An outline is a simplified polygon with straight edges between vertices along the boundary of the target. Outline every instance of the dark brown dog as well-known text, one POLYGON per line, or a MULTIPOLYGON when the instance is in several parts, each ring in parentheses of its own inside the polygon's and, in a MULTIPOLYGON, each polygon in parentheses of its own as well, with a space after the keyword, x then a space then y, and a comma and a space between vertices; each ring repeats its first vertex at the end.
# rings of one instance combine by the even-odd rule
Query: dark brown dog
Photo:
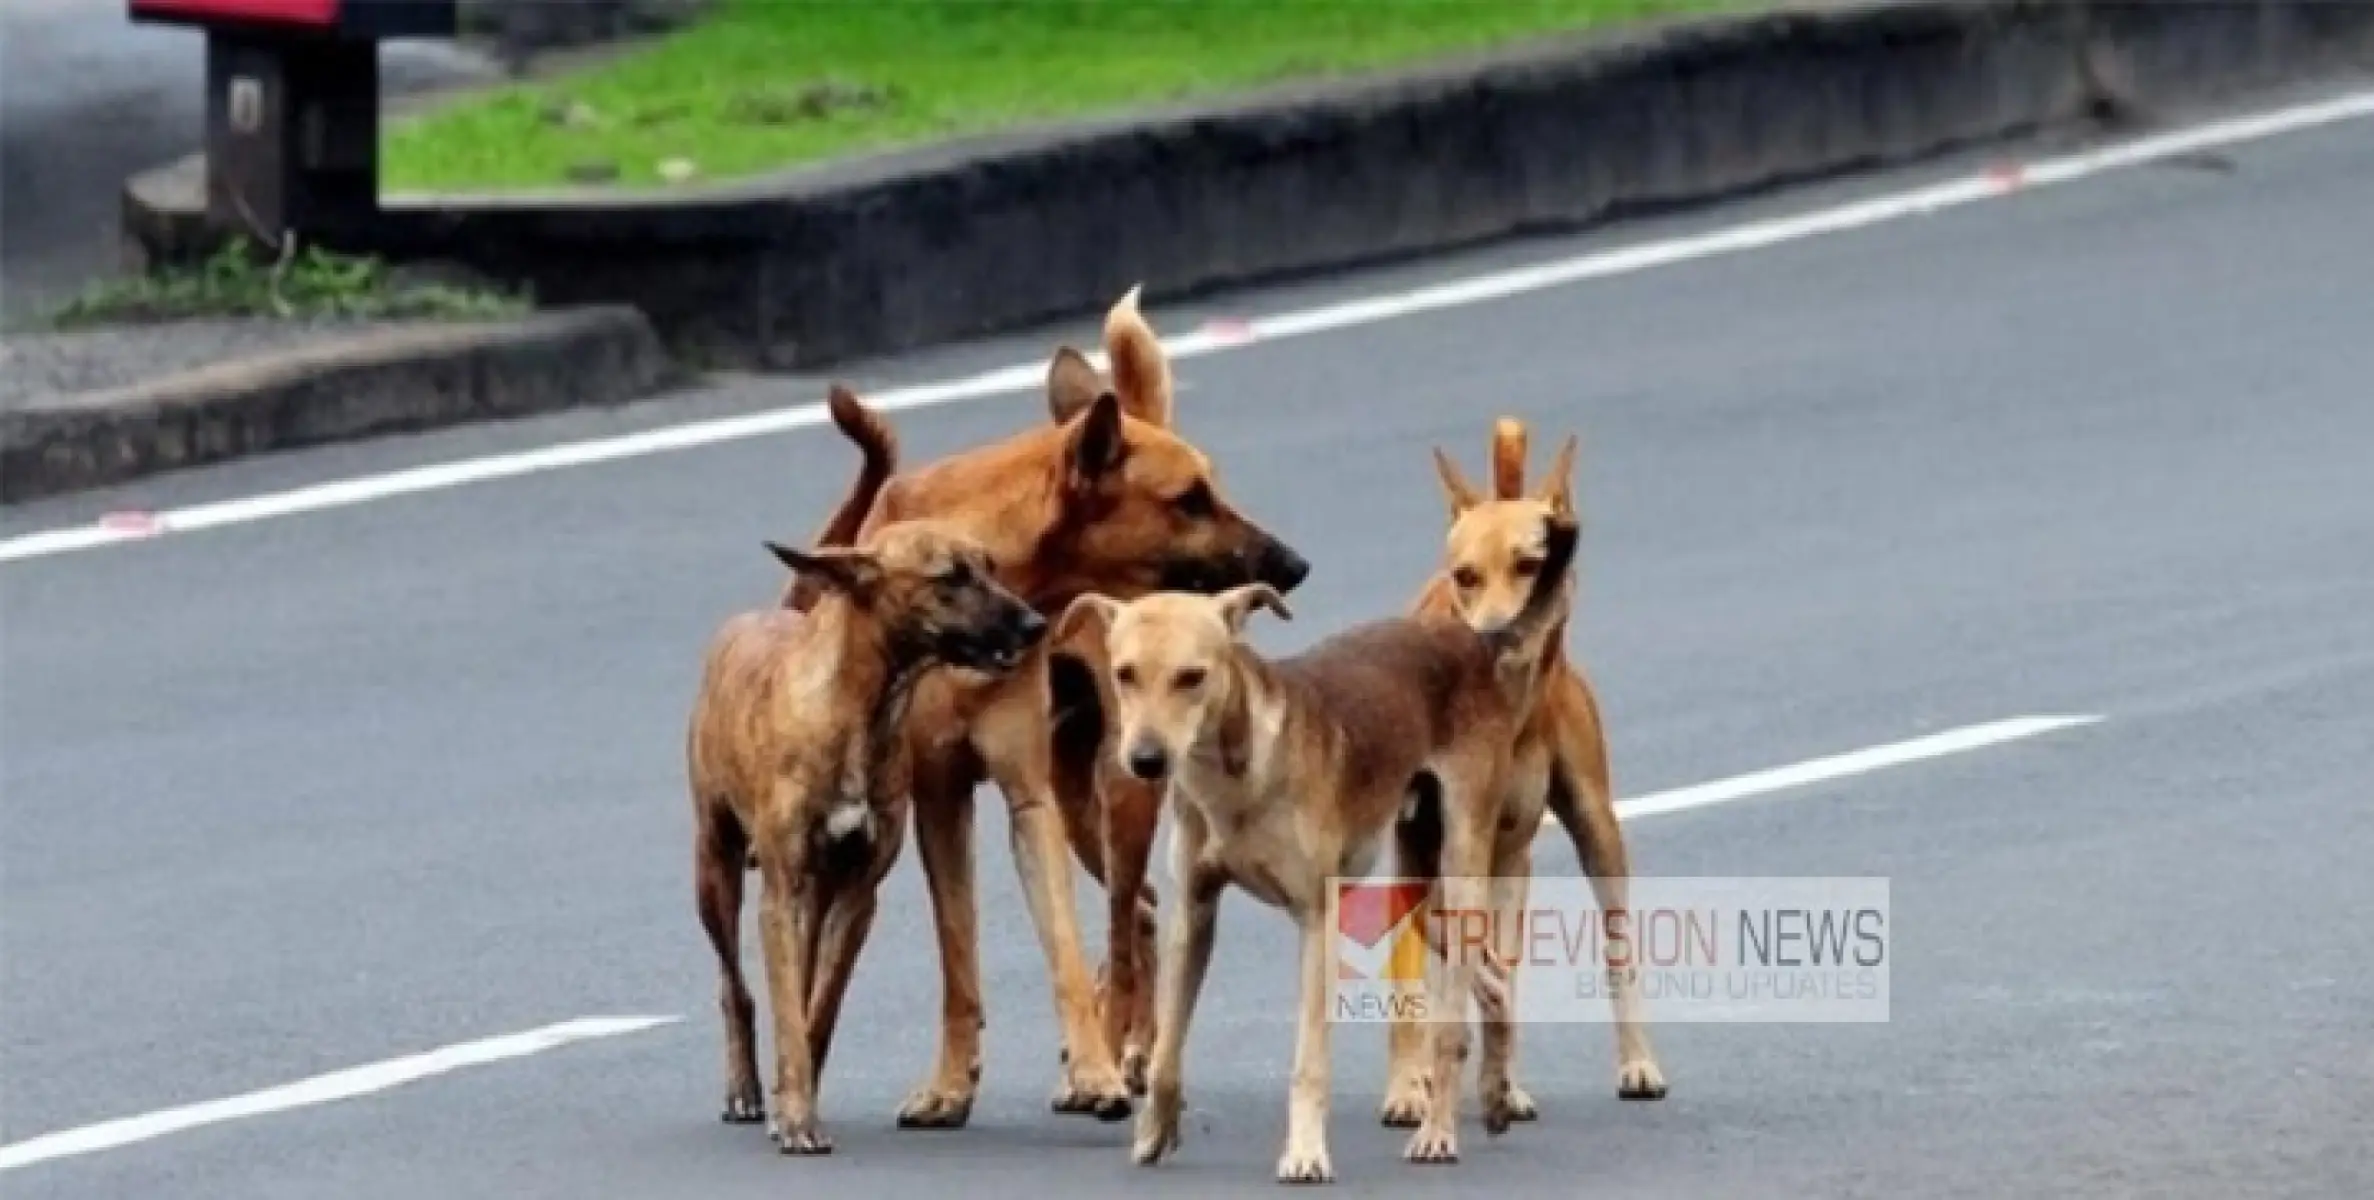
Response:
MULTIPOLYGON (((1110 385, 1084 356, 1066 346, 1052 356, 1047 383, 1050 424, 889 479, 865 514, 860 533, 921 516, 946 523, 989 548, 1000 581, 1047 615, 1089 591, 1126 598, 1164 588, 1208 592, 1257 581, 1288 592, 1307 576, 1306 560, 1229 505, 1207 457, 1173 431, 1170 366, 1132 291, 1109 311, 1103 332, 1112 376, 1110 385)), ((972 847, 972 791, 993 780, 1007 799, 1016 864, 1050 974, 1063 1041, 1064 1074, 1053 1107, 1119 1121, 1131 1112, 1129 1089, 1099 1020, 1097 991, 1082 954, 1066 845, 1099 880, 1104 879, 1104 823, 1095 780, 1100 721, 1058 733, 1056 712, 1096 704, 1095 647, 1052 668, 1045 647, 1006 676, 939 670, 920 682, 905 728, 914 758, 915 823, 919 850, 932 899, 943 970, 943 1034, 933 1074, 901 1107, 902 1127, 956 1127, 966 1123, 978 1084, 982 1011, 972 847)), ((1146 953, 1151 954, 1150 900, 1138 887, 1108 888, 1146 953)), ((795 610, 814 602, 814 589, 795 585, 783 602, 795 610)))
POLYGON ((804 552, 769 545, 783 563, 827 590, 806 614, 779 609, 742 614, 727 622, 710 645, 687 739, 700 915, 719 960, 727 1074, 724 1120, 753 1122, 763 1117, 755 1059, 752 1001, 741 972, 739 934, 745 854, 755 858, 761 875, 761 920, 776 1066, 773 1093, 776 1133, 783 1153, 820 1154, 832 1149, 815 1115, 817 1085, 851 973, 875 915, 877 886, 895 862, 905 835, 910 782, 901 727, 917 680, 939 663, 992 673, 1011 670, 1043 637, 1046 620, 995 581, 986 551, 960 533, 919 521, 884 525, 857 547, 804 552))

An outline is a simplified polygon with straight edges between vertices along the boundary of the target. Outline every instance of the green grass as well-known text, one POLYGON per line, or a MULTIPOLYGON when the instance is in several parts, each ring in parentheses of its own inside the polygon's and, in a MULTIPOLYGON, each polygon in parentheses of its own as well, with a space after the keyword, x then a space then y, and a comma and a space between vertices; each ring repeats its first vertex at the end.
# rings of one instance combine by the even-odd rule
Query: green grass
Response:
POLYGON ((524 314, 533 307, 526 296, 440 283, 407 283, 395 279, 380 260, 308 248, 276 260, 262 259, 242 244, 232 242, 202 262, 97 283, 49 315, 49 328, 68 329, 118 323, 153 322, 215 317, 473 320, 496 319, 524 314))
POLYGON ((722 0, 704 22, 573 77, 499 89, 390 126, 385 146, 385 186, 392 190, 490 190, 585 182, 656 183, 667 160, 686 160, 702 180, 742 176, 831 157, 987 130, 1020 122, 1108 111, 1303 77, 1369 69, 1648 15, 1739 6, 1739 0, 722 0))

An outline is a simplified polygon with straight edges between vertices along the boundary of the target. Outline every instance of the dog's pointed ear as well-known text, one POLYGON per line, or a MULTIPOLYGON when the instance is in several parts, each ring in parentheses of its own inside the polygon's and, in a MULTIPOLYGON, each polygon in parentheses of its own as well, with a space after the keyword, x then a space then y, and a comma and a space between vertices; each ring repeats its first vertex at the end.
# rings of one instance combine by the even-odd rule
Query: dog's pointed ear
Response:
POLYGON ((1173 386, 1169 361, 1154 330, 1146 320, 1140 308, 1142 285, 1133 286, 1107 313, 1103 334, 1115 388, 1127 416, 1164 428, 1171 428, 1173 386))
POLYGON ((1433 450, 1434 463, 1448 499, 1450 517, 1454 522, 1467 511, 1481 502, 1481 498, 1446 453, 1438 447, 1433 450))
POLYGON ((810 551, 804 551, 769 541, 764 544, 778 561, 804 579, 854 597, 863 597, 879 584, 882 574, 879 562, 868 552, 850 547, 831 547, 810 551))
POLYGON ((1085 490, 1120 466, 1127 454, 1122 409, 1116 397, 1108 392, 1094 398, 1083 414, 1071 422, 1066 444, 1067 474, 1074 489, 1085 490))
POLYGON ((1068 423, 1109 391, 1102 377, 1083 354, 1069 345, 1057 348, 1049 364, 1046 383, 1048 405, 1051 418, 1058 425, 1068 423))
POLYGON ((1222 615, 1232 632, 1241 632, 1252 611, 1256 608, 1267 608, 1283 620, 1292 620, 1292 614, 1280 593, 1271 585, 1264 583, 1253 583, 1222 592, 1215 599, 1222 615))
POLYGON ((1066 644, 1075 636, 1087 630, 1098 627, 1109 628, 1113 618, 1119 611, 1120 603, 1109 596, 1097 593, 1083 593, 1074 599, 1059 617, 1047 639, 1048 646, 1060 646, 1066 644))
POLYGON ((1579 447, 1579 437, 1571 433, 1563 442, 1544 481, 1538 498, 1549 505, 1554 512, 1570 514, 1576 512, 1573 497, 1573 478, 1579 447))
POLYGON ((1491 446, 1491 457, 1494 485, 1494 498, 1498 500, 1515 500, 1524 498, 1525 461, 1528 451, 1528 436, 1526 426, 1516 418, 1502 417, 1495 422, 1491 446))

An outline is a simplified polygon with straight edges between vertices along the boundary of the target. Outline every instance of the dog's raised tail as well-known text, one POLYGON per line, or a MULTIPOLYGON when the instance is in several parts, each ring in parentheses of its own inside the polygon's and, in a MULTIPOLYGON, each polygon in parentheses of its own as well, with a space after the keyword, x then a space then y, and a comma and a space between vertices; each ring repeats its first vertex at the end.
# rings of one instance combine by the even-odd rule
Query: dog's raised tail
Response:
MULTIPOLYGON (((848 494, 811 542, 816 547, 853 546, 882 490, 897 469, 897 437, 890 425, 846 387, 835 383, 828 393, 828 412, 836 428, 856 446, 861 454, 861 466, 848 494)), ((813 607, 819 586, 799 576, 788 583, 783 605, 799 612, 813 607)))

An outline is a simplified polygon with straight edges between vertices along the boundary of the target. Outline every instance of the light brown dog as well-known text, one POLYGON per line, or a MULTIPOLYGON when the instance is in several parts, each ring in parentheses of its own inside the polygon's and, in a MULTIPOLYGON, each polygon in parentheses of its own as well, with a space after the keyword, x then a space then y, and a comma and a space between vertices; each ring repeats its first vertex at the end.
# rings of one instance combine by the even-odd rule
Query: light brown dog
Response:
MULTIPOLYGON (((860 533, 921 516, 943 522, 988 547, 1000 581, 1043 613, 1056 613, 1084 591, 1127 597, 1165 588, 1207 592, 1259 581, 1288 592, 1306 577, 1308 562, 1228 504, 1209 459, 1173 431, 1171 369, 1132 291, 1109 311, 1103 330, 1112 381, 1069 346, 1055 352, 1047 374, 1049 424, 888 479, 864 514, 860 533)), ((1082 952, 1066 846, 1097 879, 1104 880, 1104 808, 1098 801, 1096 749, 1103 731, 1093 720, 1058 729, 1059 714, 1095 702, 1095 646, 1053 664, 1045 646, 1008 674, 935 671, 920 683, 904 728, 913 757, 916 838, 933 908, 944 978, 941 1044, 931 1077, 901 1105, 901 1126, 949 1128, 964 1125, 978 1090, 982 1017, 973 865, 972 792, 983 780, 995 781, 1009 804, 1012 850, 1053 986, 1064 1054, 1054 1108, 1117 1120, 1130 1115, 1132 1094, 1100 1023, 1098 994, 1082 952)), ((1108 890, 1142 941, 1151 942, 1151 897, 1130 886, 1108 890)), ((796 611, 816 601, 813 586, 794 585, 783 604, 796 611)))
MULTIPOLYGON (((1058 623, 1058 640, 1083 625, 1102 624, 1109 660, 1120 763, 1140 780, 1166 781, 1173 824, 1172 862, 1180 893, 1163 928, 1150 1091, 1132 1151, 1136 1162, 1153 1164, 1179 1144, 1183 1045, 1212 952, 1219 896, 1231 883, 1292 917, 1301 933, 1300 1005, 1287 1138, 1276 1172, 1282 1182, 1321 1182, 1333 1177, 1325 1130, 1329 1096, 1328 1007, 1335 967, 1330 951, 1336 879, 1366 875, 1414 789, 1424 795, 1443 832, 1436 866, 1450 905, 1478 909, 1497 825, 1511 749, 1532 705, 1538 658, 1561 605, 1577 532, 1569 517, 1547 513, 1534 523, 1533 550, 1541 564, 1525 605, 1484 633, 1456 621, 1395 618, 1353 628, 1290 658, 1268 662, 1240 640, 1243 623, 1255 606, 1288 614, 1276 592, 1256 584, 1211 597, 1164 593, 1123 604, 1094 594, 1079 599, 1058 623)), ((1436 1076, 1446 1081, 1404 1153, 1413 1162, 1455 1162, 1458 1065, 1465 1055, 1466 1021, 1432 1023, 1436 1076)), ((1488 1024, 1509 1018, 1506 1006, 1465 955, 1453 955, 1437 977, 1436 1005, 1477 996, 1488 1024)), ((1507 1129, 1506 1095, 1486 1095, 1485 1122, 1494 1133, 1507 1129)))
MULTIPOLYGON (((1562 601, 1541 667, 1537 704, 1519 737, 1499 805, 1503 820, 1492 850, 1493 904, 1503 912, 1498 928, 1515 928, 1514 916, 1526 903, 1532 847, 1548 810, 1572 839, 1603 912, 1627 912, 1630 873, 1626 848, 1614 809, 1605 739, 1594 691, 1563 650, 1571 603, 1562 601)), ((1527 602, 1545 565, 1536 531, 1545 519, 1575 519, 1572 482, 1577 441, 1568 437, 1538 492, 1525 488, 1526 431, 1522 423, 1505 417, 1494 424, 1491 494, 1475 490, 1439 448, 1434 459, 1449 500, 1451 522, 1442 569, 1431 578, 1413 607, 1414 615, 1457 618, 1479 629, 1499 627, 1527 602)), ((1659 1100, 1668 1089, 1645 1028, 1636 968, 1611 955, 1619 1096, 1629 1100, 1659 1100)), ((1387 1126, 1416 1127, 1425 1116, 1433 1067, 1424 1055, 1425 1033, 1417 1022, 1395 1022, 1391 1037, 1391 1068, 1381 1116, 1387 1126)), ((1534 1120, 1538 1107, 1515 1079, 1513 1025, 1487 1026, 1481 1040, 1478 1089, 1488 1096, 1500 1090, 1515 1120, 1534 1120)), ((1407 822, 1396 829, 1396 872, 1423 876, 1435 851, 1425 827, 1407 822)))
POLYGON ((711 642, 687 737, 688 770, 695 813, 695 860, 700 917, 719 960, 727 1079, 723 1119, 751 1123, 764 1117, 756 1066, 752 1000, 742 975, 738 937, 746 854, 756 860, 761 880, 761 928, 775 1056, 773 1107, 778 1145, 787 1154, 827 1154, 832 1146, 816 1119, 817 1086, 848 982, 875 915, 877 889, 904 844, 910 783, 901 728, 917 680, 939 663, 990 673, 1011 670, 1044 636, 1046 620, 995 581, 986 550, 963 535, 926 521, 882 526, 859 548, 834 547, 805 552, 768 544, 781 562, 826 591, 806 614, 777 609, 743 614, 728 621, 711 642))

